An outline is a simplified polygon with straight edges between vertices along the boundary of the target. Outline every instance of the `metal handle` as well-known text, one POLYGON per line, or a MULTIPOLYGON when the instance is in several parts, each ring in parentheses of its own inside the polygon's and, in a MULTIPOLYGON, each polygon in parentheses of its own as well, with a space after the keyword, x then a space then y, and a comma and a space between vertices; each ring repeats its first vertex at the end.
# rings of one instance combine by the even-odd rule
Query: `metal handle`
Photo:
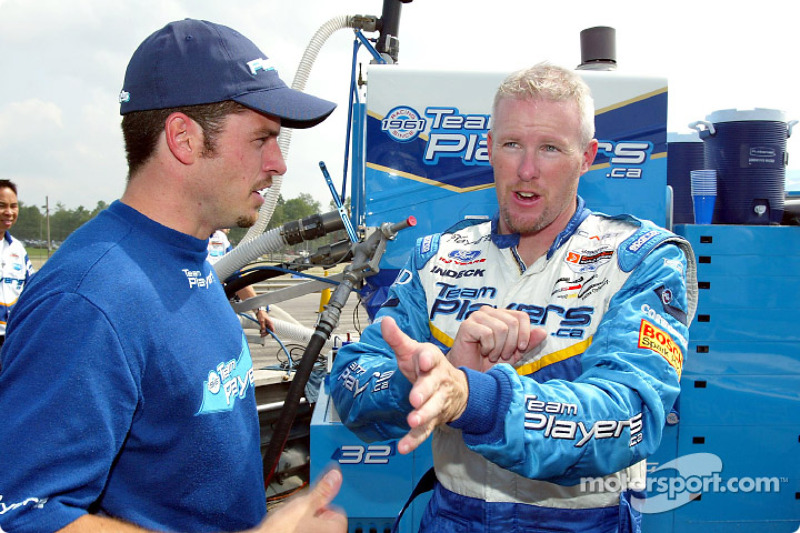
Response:
POLYGON ((715 135, 716 131, 714 127, 713 123, 704 120, 701 120, 690 123, 688 126, 689 128, 696 129, 701 135, 705 133, 710 136, 715 135), (698 126, 705 126, 705 131, 698 126))
POLYGON ((798 120, 792 120, 788 122, 787 127, 787 137, 788 139, 791 135, 791 132, 794 125, 798 123, 798 120))

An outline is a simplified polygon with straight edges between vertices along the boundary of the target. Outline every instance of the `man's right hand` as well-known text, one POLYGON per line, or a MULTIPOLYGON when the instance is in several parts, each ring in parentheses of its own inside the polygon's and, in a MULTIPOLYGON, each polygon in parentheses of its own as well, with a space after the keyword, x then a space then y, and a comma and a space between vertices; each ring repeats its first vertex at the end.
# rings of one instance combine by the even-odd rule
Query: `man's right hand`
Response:
POLYGON ((409 401, 414 409, 406 418, 411 429, 398 443, 398 451, 403 454, 410 453, 426 440, 436 426, 458 419, 466 408, 468 396, 468 385, 465 373, 452 365, 437 347, 429 343, 419 343, 405 334, 391 317, 383 317, 381 321, 381 331, 384 339, 394 352, 398 363, 398 368, 413 385, 409 395, 409 401))

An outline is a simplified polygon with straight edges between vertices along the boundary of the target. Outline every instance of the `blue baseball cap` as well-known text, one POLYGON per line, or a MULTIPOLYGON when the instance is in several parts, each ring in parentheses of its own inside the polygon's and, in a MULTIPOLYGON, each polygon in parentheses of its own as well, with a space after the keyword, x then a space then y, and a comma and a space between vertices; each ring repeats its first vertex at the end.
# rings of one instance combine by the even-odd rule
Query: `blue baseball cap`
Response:
POLYGON ((134 53, 127 67, 123 88, 119 96, 121 116, 136 111, 161 109, 213 103, 232 100, 256 111, 280 118, 282 126, 298 129, 312 127, 327 118, 335 108, 336 104, 290 88, 281 80, 276 69, 252 41, 229 27, 201 20, 186 19, 168 24, 145 39, 134 53))

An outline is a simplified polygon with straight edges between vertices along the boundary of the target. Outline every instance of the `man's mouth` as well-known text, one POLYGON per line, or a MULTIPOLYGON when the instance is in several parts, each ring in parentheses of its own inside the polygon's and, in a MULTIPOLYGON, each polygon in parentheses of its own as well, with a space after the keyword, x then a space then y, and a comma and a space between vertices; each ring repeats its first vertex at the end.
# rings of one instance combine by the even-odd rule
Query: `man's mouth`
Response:
POLYGON ((268 191, 272 184, 268 184, 260 188, 255 189, 251 192, 258 194, 263 197, 267 194, 268 191))
POLYGON ((264 183, 258 188, 253 191, 259 194, 263 197, 267 194, 268 189, 270 189, 273 183, 271 177, 268 181, 264 183))
POLYGON ((537 198, 540 196, 537 194, 532 192, 518 191, 515 193, 518 198, 522 200, 532 200, 537 198))

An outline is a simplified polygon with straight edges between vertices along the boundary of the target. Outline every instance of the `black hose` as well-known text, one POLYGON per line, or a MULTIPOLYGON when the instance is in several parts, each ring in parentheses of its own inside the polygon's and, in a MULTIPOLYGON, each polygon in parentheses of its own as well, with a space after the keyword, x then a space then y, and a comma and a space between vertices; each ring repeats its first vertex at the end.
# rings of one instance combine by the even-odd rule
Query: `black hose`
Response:
POLYGON ((273 429, 273 433, 263 459, 263 467, 265 486, 269 486, 279 462, 280 457, 295 419, 297 410, 304 393, 305 386, 310 376, 318 356, 328 337, 320 331, 318 326, 311 338, 296 368, 295 374, 292 380, 284 402, 284 407, 273 429))
POLYGON ((376 49, 379 53, 387 55, 391 57, 393 62, 397 63, 399 52, 399 28, 402 3, 408 3, 412 0, 384 0, 382 14, 379 21, 379 36, 376 45, 376 49))
POLYGON ((334 292, 325 311, 321 314, 317 325, 297 367, 284 402, 284 406, 274 427, 272 437, 263 458, 263 469, 266 487, 270 483, 278 465, 279 460, 295 418, 297 409, 304 392, 306 384, 321 351, 333 331, 338 325, 342 310, 350 294, 357 286, 362 278, 359 272, 346 271, 343 279, 334 292))
POLYGON ((248 286, 285 274, 287 269, 299 272, 318 266, 333 265, 349 259, 351 255, 351 243, 349 239, 345 239, 332 244, 320 246, 315 253, 301 262, 285 262, 273 266, 247 271, 237 278, 230 278, 224 285, 226 296, 230 299, 240 290, 248 286))
POLYGON ((285 242, 289 245, 291 245, 310 240, 320 237, 332 232, 344 229, 345 225, 338 211, 333 211, 321 214, 314 214, 299 220, 291 221, 286 223, 281 227, 280 232, 285 242))
POLYGON ((397 232, 405 228, 416 225, 416 218, 410 217, 405 220, 394 224, 384 223, 379 231, 374 232, 364 241, 356 245, 353 254, 353 263, 344 271, 342 280, 333 293, 327 306, 320 316, 314 332, 297 367, 282 409, 273 431, 272 437, 263 458, 263 469, 265 486, 269 485, 277 468, 280 457, 295 419, 296 413, 306 385, 320 352, 333 331, 338 325, 341 313, 352 291, 358 288, 364 277, 375 273, 374 269, 369 268, 369 262, 379 260, 385 240, 394 238, 397 232))

